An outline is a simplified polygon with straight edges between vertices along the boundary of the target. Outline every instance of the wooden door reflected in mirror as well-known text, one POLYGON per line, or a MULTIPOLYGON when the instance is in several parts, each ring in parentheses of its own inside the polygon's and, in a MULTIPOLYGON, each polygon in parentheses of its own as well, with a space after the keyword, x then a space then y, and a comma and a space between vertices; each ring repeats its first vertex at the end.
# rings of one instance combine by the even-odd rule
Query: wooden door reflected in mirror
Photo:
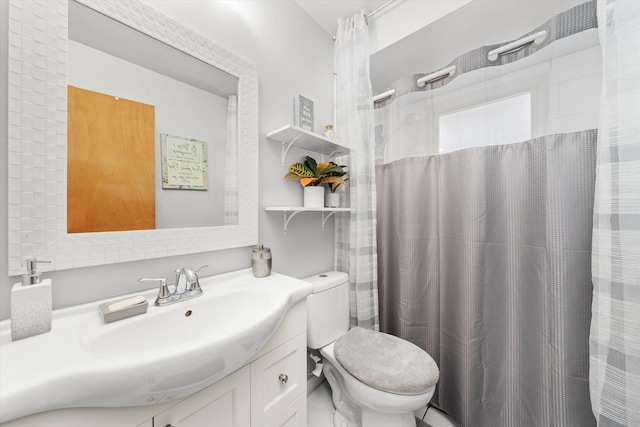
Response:
POLYGON ((68 172, 67 201, 68 205, 67 226, 69 233, 73 233, 155 229, 155 158, 154 154, 155 110, 154 106, 74 87, 68 86, 68 172))

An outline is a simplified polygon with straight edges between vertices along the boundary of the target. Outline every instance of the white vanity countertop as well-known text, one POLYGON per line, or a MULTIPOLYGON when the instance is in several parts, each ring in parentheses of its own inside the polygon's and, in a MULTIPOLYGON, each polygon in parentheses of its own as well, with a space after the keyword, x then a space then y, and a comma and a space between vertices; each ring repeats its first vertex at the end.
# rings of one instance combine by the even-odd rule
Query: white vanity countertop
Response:
POLYGON ((144 295, 149 302, 148 313, 104 325, 99 308, 99 304, 127 297, 123 296, 53 311, 52 332, 12 342, 10 320, 0 321, 0 423, 30 414, 59 408, 99 406, 104 407, 131 406, 157 403, 189 395, 213 383, 246 364, 269 340, 289 309, 312 292, 312 287, 309 283, 276 273, 264 278, 253 278, 251 268, 199 279, 204 295, 161 308, 152 305, 158 292, 154 289, 129 295, 144 295))

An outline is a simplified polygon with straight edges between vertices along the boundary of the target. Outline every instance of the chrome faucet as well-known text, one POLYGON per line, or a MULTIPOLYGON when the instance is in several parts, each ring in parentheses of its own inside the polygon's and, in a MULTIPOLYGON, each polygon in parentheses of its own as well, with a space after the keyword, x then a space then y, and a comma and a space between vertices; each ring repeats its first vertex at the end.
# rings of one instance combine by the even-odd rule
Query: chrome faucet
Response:
POLYGON ((176 269, 175 293, 182 296, 182 298, 192 298, 202 294, 202 290, 199 283, 199 279, 197 273, 203 269, 209 267, 205 265, 194 271, 187 267, 180 269, 176 269), (183 275, 185 278, 185 284, 183 292, 179 292, 180 286, 180 280, 183 275))
POLYGON ((176 280, 173 291, 170 291, 166 278, 140 278, 138 282, 156 281, 160 282, 160 286, 157 297, 154 303, 157 306, 163 306, 172 304, 181 301, 197 297, 203 293, 199 283, 197 272, 209 266, 205 265, 194 271, 187 267, 176 270, 176 280), (180 291, 180 280, 183 275, 185 278, 184 290, 180 291))

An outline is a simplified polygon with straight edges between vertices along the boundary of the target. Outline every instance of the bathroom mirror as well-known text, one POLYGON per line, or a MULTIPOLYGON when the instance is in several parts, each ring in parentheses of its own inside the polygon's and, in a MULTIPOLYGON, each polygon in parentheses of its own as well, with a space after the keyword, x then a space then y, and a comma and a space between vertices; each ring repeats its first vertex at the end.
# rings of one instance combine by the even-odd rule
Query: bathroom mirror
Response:
POLYGON ((68 232, 114 231, 232 225, 237 222, 237 199, 224 195, 237 193, 237 169, 236 160, 238 78, 194 57, 75 1, 70 1, 68 43, 67 222, 68 232), (192 149, 184 153, 183 146, 192 149))
MULTIPOLYGON (((9 0, 9 191, 9 274, 22 274, 24 258, 50 259, 53 264, 43 264, 42 271, 74 268, 200 252, 251 245, 257 243, 257 94, 258 90, 257 69, 253 64, 139 2, 106 2, 98 0, 65 0, 44 4, 9 0), (225 134, 210 138, 219 140, 208 152, 209 164, 224 171, 219 182, 212 176, 208 186, 229 190, 218 193, 218 219, 211 219, 214 215, 204 214, 212 222, 204 224, 194 220, 152 230, 67 233, 67 86, 78 79, 73 50, 84 49, 80 56, 86 55, 86 46, 104 55, 111 55, 120 60, 147 61, 147 65, 135 63, 136 67, 157 68, 152 71, 220 97, 219 104, 229 107, 216 123, 212 115, 207 116, 215 128, 225 127, 225 134), (156 47, 142 47, 143 51, 154 52, 145 59, 141 53, 118 53, 103 43, 107 37, 116 39, 114 46, 128 44, 127 33, 142 33, 156 43, 156 47), (97 13, 110 23, 98 27, 88 16, 97 13), (83 35, 94 39, 78 40, 78 28, 83 35), (237 118, 229 120, 228 111, 236 111, 237 118), (234 145, 237 150, 230 152, 227 148, 234 145), (158 56, 169 60, 159 62, 158 56), (87 31, 93 28, 100 32, 87 31)), ((181 200, 170 204, 177 212, 199 210, 200 203, 181 200)), ((178 131, 166 130, 188 139, 198 139, 189 126, 178 131)), ((96 86, 89 89, 118 97, 110 88, 96 86)), ((166 190, 176 195, 187 194, 197 196, 198 192, 166 190)), ((94 67, 94 82, 100 83, 99 70, 94 67)), ((156 123, 155 133, 160 134, 161 124, 156 123)), ((160 159, 156 158, 156 167, 160 167, 160 159)), ((156 185, 162 175, 156 174, 156 185)))

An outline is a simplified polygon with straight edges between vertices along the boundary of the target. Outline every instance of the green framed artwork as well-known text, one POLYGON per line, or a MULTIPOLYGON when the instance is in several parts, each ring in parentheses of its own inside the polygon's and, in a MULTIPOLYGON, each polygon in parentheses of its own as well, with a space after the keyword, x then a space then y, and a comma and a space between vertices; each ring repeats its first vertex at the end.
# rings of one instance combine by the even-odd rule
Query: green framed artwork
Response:
POLYGON ((169 189, 198 190, 208 190, 208 176, 207 143, 203 141, 195 140, 167 134, 161 134, 162 180, 162 189, 169 189))

